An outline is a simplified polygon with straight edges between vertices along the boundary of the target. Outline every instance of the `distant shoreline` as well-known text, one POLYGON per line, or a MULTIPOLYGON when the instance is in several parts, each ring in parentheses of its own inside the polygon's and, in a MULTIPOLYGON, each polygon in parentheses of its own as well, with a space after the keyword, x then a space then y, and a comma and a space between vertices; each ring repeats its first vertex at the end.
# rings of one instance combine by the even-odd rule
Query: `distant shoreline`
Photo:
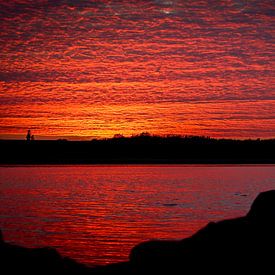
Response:
POLYGON ((175 137, 167 138, 142 136, 144 137, 83 141, 74 141, 58 140, 54 141, 42 140, 29 141, 19 140, 0 140, 0 147, 1 151, 0 160, 0 165, 106 165, 132 165, 153 164, 166 165, 170 164, 203 165, 208 164, 216 165, 220 164, 227 165, 236 165, 275 164, 275 139, 267 140, 222 140, 199 137, 184 137, 186 138, 175 137))

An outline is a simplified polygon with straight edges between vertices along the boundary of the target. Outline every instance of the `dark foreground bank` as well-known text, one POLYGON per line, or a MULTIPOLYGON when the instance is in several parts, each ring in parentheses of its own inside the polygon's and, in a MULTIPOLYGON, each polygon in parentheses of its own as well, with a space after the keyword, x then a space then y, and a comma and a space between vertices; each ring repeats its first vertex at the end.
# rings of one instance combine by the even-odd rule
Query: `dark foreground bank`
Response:
POLYGON ((103 140, 81 141, 74 141, 58 140, 54 141, 38 140, 31 141, 17 140, 0 140, 0 164, 105 164, 148 164, 152 163, 161 164, 177 163, 182 164, 188 163, 193 164, 275 164, 275 139, 265 140, 234 140, 216 139, 201 137, 169 137, 139 136, 131 138, 115 138, 103 140))
POLYGON ((275 240, 275 190, 260 193, 253 203, 250 210, 246 216, 234 219, 221 221, 216 223, 212 222, 190 237, 179 241, 150 241, 142 243, 133 248, 130 254, 128 262, 115 264, 94 268, 90 268, 71 259, 63 257, 53 249, 47 248, 42 248, 30 249, 6 243, 1 236, 0 243, 0 274, 71 274, 149 274, 242 274, 247 274, 251 273, 255 274, 274 274, 275 240))

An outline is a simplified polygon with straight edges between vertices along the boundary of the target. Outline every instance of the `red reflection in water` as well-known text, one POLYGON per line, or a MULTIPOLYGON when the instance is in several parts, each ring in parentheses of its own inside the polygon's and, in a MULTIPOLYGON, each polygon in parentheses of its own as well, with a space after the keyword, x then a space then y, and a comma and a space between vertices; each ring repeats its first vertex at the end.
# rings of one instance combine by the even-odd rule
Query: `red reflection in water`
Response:
POLYGON ((166 239, 177 239, 187 237, 211 220, 218 220, 242 215, 247 212, 252 201, 259 192, 273 188, 275 184, 275 166, 53 166, 42 166, 40 167, 1 167, 0 172, 0 193, 2 205, 0 209, 0 226, 3 230, 6 240, 27 246, 52 246, 56 248, 64 255, 69 256, 85 263, 102 264, 126 260, 132 247, 139 242, 153 238, 166 239))

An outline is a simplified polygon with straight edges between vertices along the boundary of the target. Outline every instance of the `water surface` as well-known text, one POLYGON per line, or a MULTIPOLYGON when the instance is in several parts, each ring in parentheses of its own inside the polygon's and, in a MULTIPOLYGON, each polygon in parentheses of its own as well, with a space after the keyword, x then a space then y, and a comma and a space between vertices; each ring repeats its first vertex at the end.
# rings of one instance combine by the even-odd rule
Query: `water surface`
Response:
POLYGON ((244 215, 249 209, 251 203, 259 192, 275 188, 275 166, 216 166, 206 165, 202 166, 186 165, 128 165, 96 166, 24 166, 0 167, 0 226, 7 241, 30 247, 45 246, 51 246, 56 248, 64 255, 69 256, 82 262, 92 264, 102 264, 126 260, 130 250, 134 245, 142 241, 155 238, 164 239, 180 239, 188 236, 209 222, 244 215))

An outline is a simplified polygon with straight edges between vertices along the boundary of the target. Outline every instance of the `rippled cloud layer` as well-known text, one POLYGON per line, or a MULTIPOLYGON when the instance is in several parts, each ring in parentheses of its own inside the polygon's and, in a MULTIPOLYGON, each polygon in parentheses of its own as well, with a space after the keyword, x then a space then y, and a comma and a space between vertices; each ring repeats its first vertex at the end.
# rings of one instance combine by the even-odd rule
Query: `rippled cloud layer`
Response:
POLYGON ((37 137, 76 137, 88 139, 92 137, 109 137, 117 133, 128 135, 146 131, 156 134, 184 134, 207 135, 215 137, 275 137, 274 51, 274 22, 275 6, 273 1, 269 0, 178 1, 174 0, 113 1, 69 0, 26 0, 4 1, 0 0, 0 70, 1 122, 0 137, 18 137, 26 132, 26 128, 31 128, 37 137))

